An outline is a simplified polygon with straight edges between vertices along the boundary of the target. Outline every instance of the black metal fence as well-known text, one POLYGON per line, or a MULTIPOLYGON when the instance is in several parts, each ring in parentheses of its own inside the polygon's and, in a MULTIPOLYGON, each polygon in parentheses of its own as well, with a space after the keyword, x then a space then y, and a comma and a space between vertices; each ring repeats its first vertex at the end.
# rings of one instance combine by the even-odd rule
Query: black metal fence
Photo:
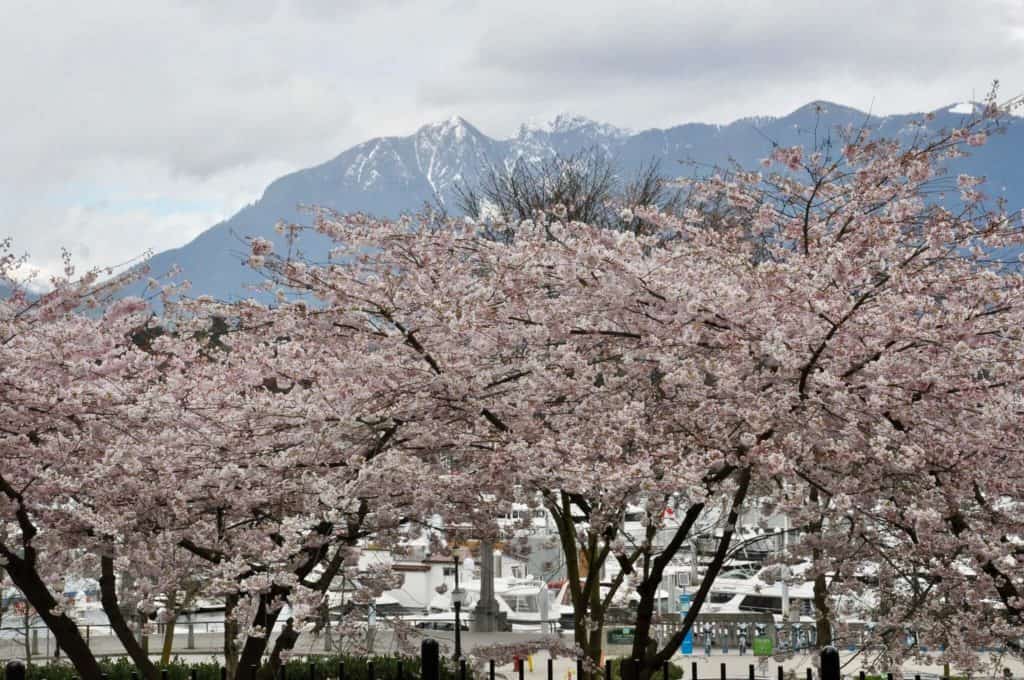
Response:
MULTIPOLYGON (((422 642, 419 668, 408 672, 400 659, 378 678, 372 660, 367 660, 364 673, 359 674, 359 680, 442 680, 442 675, 451 680, 485 680, 478 670, 472 673, 465 657, 453 659, 456 668, 445 668, 437 640, 427 639, 422 642)), ((842 680, 839 652, 830 646, 823 649, 820 656, 819 672, 816 678, 813 668, 806 668, 806 680, 842 680)), ((594 680, 636 680, 639 676, 639 663, 636 659, 625 658, 618 660, 620 673, 616 674, 612 659, 607 661, 600 671, 591 675, 594 680)), ((700 664, 691 661, 689 680, 772 680, 771 676, 757 675, 755 664, 748 665, 747 677, 727 676, 727 663, 721 663, 718 675, 700 673, 700 664)), ((349 680, 344 660, 338 662, 336 676, 318 668, 316 664, 310 663, 306 680, 349 680)), ((26 667, 21 661, 10 661, 5 668, 5 680, 26 680, 26 667)), ((650 675, 650 680, 671 680, 671 667, 667 660, 657 672, 650 675)), ((240 671, 236 680, 257 680, 259 669, 256 665, 240 671)), ((512 668, 517 680, 525 680, 525 660, 521 660, 512 668)), ((491 659, 486 665, 486 680, 496 680, 496 663, 491 659)), ((777 665, 777 680, 798 680, 798 676, 788 675, 782 665, 777 665)), ((576 659, 577 679, 586 678, 584 659, 576 659)), ((547 658, 546 680, 555 680, 553 658, 547 658)), ((277 680, 287 680, 285 667, 281 666, 277 674, 277 680)), ((227 680, 228 670, 223 665, 220 669, 220 680, 227 680)), ((198 671, 192 667, 189 680, 198 680, 198 671)), ((168 669, 162 669, 161 680, 169 680, 168 669)), ((865 671, 859 671, 859 680, 868 680, 865 671)), ((885 680, 894 680, 894 673, 888 672, 885 680)), ((132 680, 140 680, 136 672, 131 674, 132 680)), ((922 680, 920 675, 913 675, 914 680, 922 680)), ((293 674, 291 680, 301 680, 293 674)), ((108 680, 104 673, 100 680, 108 680)))

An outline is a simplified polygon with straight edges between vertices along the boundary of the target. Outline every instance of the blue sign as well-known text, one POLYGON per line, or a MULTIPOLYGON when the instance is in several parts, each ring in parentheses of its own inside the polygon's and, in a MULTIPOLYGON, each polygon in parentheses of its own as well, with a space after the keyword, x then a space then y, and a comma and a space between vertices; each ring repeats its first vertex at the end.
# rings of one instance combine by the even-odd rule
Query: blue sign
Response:
MULTIPOLYGON (((686 633, 680 647, 680 652, 685 655, 693 654, 693 635, 692 626, 686 633)), ((685 617, 690 608, 690 594, 684 594, 679 595, 679 603, 681 619, 685 619, 685 617)))

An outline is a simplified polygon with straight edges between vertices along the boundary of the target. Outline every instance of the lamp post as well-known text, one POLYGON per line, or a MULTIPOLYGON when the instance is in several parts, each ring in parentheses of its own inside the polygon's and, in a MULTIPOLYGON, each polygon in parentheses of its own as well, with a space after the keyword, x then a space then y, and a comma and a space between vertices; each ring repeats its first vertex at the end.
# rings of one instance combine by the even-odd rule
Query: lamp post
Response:
POLYGON ((452 599, 455 617, 455 634, 453 658, 456 662, 461 658, 461 625, 460 616, 464 593, 459 587, 459 559, 457 555, 453 555, 455 586, 452 592, 452 599))

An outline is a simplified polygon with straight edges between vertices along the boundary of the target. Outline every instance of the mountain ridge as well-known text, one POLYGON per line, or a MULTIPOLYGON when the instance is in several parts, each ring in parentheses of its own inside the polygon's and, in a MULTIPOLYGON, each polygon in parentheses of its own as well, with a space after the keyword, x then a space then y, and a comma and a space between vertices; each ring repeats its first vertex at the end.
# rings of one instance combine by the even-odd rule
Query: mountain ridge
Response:
MULTIPOLYGON (((310 217, 297 210, 299 205, 318 205, 343 212, 364 212, 388 219, 421 208, 425 203, 440 204, 455 213, 455 187, 461 183, 475 184, 488 164, 500 165, 520 160, 531 162, 593 148, 607 155, 625 177, 653 159, 660 160, 665 174, 685 174, 734 161, 751 168, 770 152, 773 141, 781 145, 810 144, 810 134, 823 134, 839 126, 866 124, 888 135, 899 135, 927 112, 878 116, 833 102, 816 99, 784 116, 759 116, 740 118, 726 124, 691 123, 634 131, 571 113, 561 113, 543 125, 523 123, 510 138, 492 138, 460 115, 429 123, 408 135, 376 137, 354 145, 322 163, 284 175, 268 184, 261 197, 180 247, 160 253, 151 259, 152 270, 158 274, 177 264, 192 284, 192 292, 228 299, 252 296, 243 286, 260 283, 256 274, 244 266, 247 251, 242 237, 261 236, 281 247, 285 244, 273 227, 280 220, 308 225, 310 217), (688 172, 673 162, 692 162, 688 172)), ((1024 204, 1024 169, 1013 158, 1014 150, 1024 149, 1024 125, 1009 125, 1006 138, 977 149, 972 157, 956 162, 956 171, 988 176, 991 187, 1013 187, 1004 193, 1013 208, 1024 204)), ((930 129, 950 128, 965 120, 964 104, 956 103, 935 110, 930 129)), ((298 245, 308 257, 320 258, 330 247, 322 237, 304 234, 298 245)))

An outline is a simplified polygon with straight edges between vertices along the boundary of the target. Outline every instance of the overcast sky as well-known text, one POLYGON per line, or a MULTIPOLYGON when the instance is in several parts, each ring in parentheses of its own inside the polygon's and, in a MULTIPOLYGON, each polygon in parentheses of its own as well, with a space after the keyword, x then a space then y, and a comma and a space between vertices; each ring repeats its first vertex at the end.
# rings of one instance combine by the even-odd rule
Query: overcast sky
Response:
POLYGON ((63 245, 84 265, 113 265, 150 249, 177 247, 258 197, 272 178, 322 161, 371 136, 409 134, 424 123, 460 114, 490 136, 511 136, 521 122, 546 120, 569 111, 636 130, 693 121, 724 122, 754 114, 782 115, 811 100, 824 99, 880 113, 920 111, 983 95, 992 79, 1000 78, 1004 98, 1024 90, 1024 2, 1017 0, 885 0, 641 1, 563 0, 486 2, 471 0, 92 0, 88 2, 0 0, 0 92, 0 238, 8 235, 45 270, 54 268, 63 245))

